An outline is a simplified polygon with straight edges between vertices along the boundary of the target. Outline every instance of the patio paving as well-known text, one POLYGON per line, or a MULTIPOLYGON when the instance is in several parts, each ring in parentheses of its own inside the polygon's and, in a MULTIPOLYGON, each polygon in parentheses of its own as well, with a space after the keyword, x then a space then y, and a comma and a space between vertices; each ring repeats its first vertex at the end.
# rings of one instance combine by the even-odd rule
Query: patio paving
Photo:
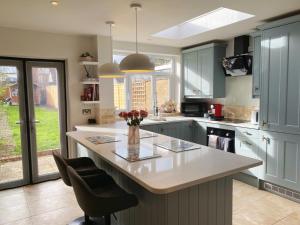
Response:
MULTIPOLYGON (((17 160, 19 161, 1 162, 0 163, 0 183, 3 183, 16 180, 22 179, 23 177, 22 160, 17 160)), ((51 173, 58 172, 55 162, 52 155, 48 155, 44 156, 40 156, 38 157, 38 161, 39 175, 47 174, 51 173)))

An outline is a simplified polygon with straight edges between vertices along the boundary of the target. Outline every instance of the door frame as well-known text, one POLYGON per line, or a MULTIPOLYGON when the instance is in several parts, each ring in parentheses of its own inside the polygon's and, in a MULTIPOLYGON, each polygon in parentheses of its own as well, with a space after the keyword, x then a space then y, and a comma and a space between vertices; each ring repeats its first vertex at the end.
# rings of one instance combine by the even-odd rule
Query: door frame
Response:
POLYGON ((28 148, 28 139, 27 126, 28 116, 26 107, 27 107, 25 95, 26 90, 25 79, 24 66, 23 62, 19 60, 11 59, 0 58, 0 66, 13 66, 17 68, 18 72, 18 82, 17 80, 18 88, 18 93, 25 93, 19 96, 19 111, 20 127, 21 147, 22 165, 23 179, 19 180, 11 181, 0 184, 0 190, 25 185, 30 183, 30 165, 31 165, 28 148))
POLYGON ((28 81, 28 75, 26 69, 26 63, 30 65, 31 64, 37 65, 42 67, 46 67, 50 65, 60 64, 58 74, 62 74, 58 78, 59 106, 60 110, 59 117, 59 121, 65 121, 60 123, 61 134, 60 138, 62 149, 62 153, 65 158, 69 155, 68 140, 66 134, 68 126, 68 116, 67 93, 67 84, 66 77, 67 79, 66 68, 66 60, 46 59, 28 58, 12 57, 0 56, 0 62, 8 62, 12 65, 18 65, 20 69, 20 79, 19 84, 21 89, 18 89, 25 94, 21 96, 22 100, 20 104, 20 108, 22 108, 23 121, 22 128, 21 137, 23 142, 24 150, 22 150, 23 169, 24 179, 16 181, 0 184, 0 190, 5 189, 41 182, 49 180, 57 179, 61 176, 58 173, 46 175, 38 177, 37 170, 37 156, 33 150, 32 145, 33 145, 32 140, 29 135, 31 130, 30 115, 34 106, 32 104, 31 110, 29 106, 33 102, 28 102, 34 99, 30 100, 28 84, 30 84, 28 81))

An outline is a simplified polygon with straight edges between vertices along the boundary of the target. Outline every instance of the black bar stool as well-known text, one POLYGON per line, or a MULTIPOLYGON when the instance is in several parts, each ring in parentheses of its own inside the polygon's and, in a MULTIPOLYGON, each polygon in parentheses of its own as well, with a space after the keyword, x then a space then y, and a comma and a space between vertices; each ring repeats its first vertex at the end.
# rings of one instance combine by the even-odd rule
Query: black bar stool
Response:
POLYGON ((63 158, 59 152, 57 151, 52 151, 53 156, 57 166, 60 174, 64 182, 67 186, 72 186, 68 175, 67 169, 68 165, 75 169, 77 173, 81 176, 98 175, 104 175, 108 176, 105 171, 98 168, 96 166, 92 159, 85 157, 76 158, 68 159, 63 158))
POLYGON ((116 184, 114 180, 109 176, 87 176, 81 177, 72 167, 68 166, 67 171, 74 190, 77 201, 80 207, 84 212, 85 216, 85 220, 77 221, 77 223, 72 223, 68 225, 89 224, 96 224, 90 220, 92 218, 104 218, 105 225, 111 225, 111 214, 120 211, 136 206, 138 202, 137 198, 133 195, 128 193, 116 184))

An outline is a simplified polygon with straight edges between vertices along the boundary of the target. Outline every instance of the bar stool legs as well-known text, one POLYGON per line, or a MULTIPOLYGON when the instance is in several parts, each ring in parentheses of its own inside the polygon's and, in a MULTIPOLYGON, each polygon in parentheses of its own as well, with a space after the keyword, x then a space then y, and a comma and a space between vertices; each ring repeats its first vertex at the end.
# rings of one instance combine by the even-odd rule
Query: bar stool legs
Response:
POLYGON ((105 225, 111 225, 111 216, 110 215, 106 215, 104 218, 105 222, 105 225))
POLYGON ((103 224, 107 225, 105 223, 105 219, 103 217, 99 217, 93 218, 95 217, 89 217, 89 216, 85 214, 85 215, 74 220, 67 225, 105 225, 103 224))

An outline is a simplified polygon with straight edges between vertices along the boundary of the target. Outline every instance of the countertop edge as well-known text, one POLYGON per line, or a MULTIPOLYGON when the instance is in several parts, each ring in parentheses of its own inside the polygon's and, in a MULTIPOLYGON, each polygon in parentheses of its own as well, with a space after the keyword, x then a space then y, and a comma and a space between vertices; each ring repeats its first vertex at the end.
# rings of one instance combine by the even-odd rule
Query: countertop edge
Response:
MULTIPOLYGON (((157 194, 167 194, 197 185, 225 177, 230 176, 239 172, 243 170, 261 165, 262 165, 262 161, 257 162, 247 166, 240 167, 239 169, 235 169, 216 175, 209 176, 204 178, 189 182, 181 184, 176 186, 172 186, 167 188, 157 188, 153 187, 148 184, 133 176, 121 167, 102 156, 101 154, 97 154, 97 156, 101 158, 103 160, 108 163, 116 169, 118 170, 143 187, 152 193, 157 194)), ((90 151, 94 151, 87 146, 79 140, 76 139, 69 135, 77 131, 72 131, 72 132, 68 132, 66 133, 68 137, 74 139, 72 140, 80 144, 86 148, 90 151)))

